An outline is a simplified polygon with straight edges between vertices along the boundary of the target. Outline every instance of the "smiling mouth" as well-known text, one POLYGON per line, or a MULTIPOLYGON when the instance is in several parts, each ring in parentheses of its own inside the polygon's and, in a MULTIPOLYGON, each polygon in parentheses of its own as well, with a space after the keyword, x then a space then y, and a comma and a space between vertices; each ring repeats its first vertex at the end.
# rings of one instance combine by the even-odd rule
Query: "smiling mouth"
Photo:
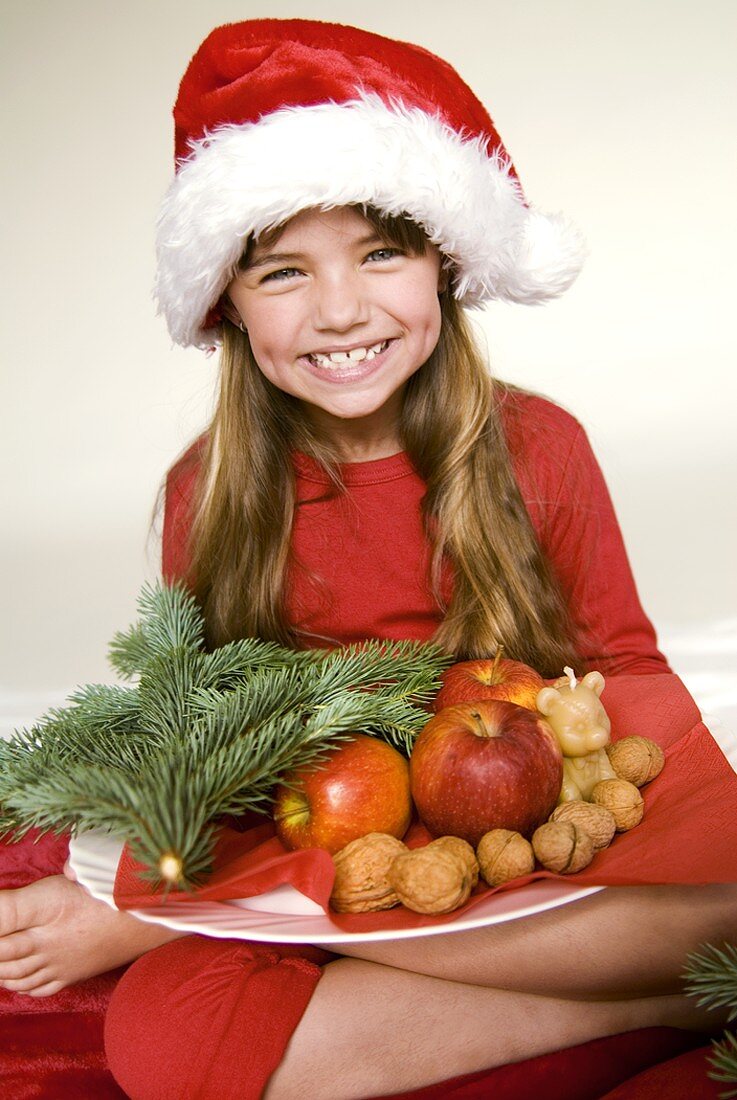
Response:
POLYGON ((371 361, 388 347, 391 341, 387 339, 371 345, 357 347, 350 350, 333 352, 325 354, 319 353, 308 353, 306 358, 315 365, 324 369, 334 369, 339 370, 352 365, 371 361))

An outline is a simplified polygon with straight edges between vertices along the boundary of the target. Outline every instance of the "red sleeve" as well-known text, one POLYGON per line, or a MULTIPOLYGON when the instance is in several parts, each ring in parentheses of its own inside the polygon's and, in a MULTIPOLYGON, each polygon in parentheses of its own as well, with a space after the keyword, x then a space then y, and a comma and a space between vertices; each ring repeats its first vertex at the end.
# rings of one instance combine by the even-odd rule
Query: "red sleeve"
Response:
POLYGON ((162 576, 167 583, 188 578, 190 564, 189 538, 192 521, 196 488, 206 437, 202 436, 193 444, 168 472, 166 479, 162 547, 162 576))
POLYGON ((509 438, 522 493, 542 545, 565 594, 578 631, 578 645, 588 669, 596 668, 605 675, 663 673, 671 670, 657 646, 655 632, 642 607, 607 486, 583 428, 571 415, 554 405, 535 396, 517 400, 517 412, 509 438))

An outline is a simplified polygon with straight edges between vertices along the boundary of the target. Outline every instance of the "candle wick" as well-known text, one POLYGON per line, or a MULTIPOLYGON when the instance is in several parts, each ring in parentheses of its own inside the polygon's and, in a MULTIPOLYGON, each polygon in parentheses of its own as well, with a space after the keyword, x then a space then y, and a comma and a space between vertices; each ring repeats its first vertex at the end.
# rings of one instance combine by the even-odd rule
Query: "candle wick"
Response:
POLYGON ((568 666, 565 666, 563 671, 569 678, 570 689, 573 691, 577 685, 577 680, 574 672, 572 668, 568 666))

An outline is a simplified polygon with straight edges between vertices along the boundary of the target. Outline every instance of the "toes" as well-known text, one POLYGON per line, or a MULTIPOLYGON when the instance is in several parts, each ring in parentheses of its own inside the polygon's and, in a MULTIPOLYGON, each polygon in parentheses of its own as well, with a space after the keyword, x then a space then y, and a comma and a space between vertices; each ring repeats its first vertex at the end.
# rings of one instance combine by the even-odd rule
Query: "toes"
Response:
POLYGON ((4 984, 5 982, 25 979, 37 973, 43 969, 45 964, 44 960, 34 955, 30 955, 0 963, 0 984, 4 984))
POLYGON ((24 930, 19 932, 13 933, 0 937, 0 979, 7 964, 31 957, 35 954, 35 947, 33 937, 30 933, 24 930))
POLYGON ((69 984, 61 981, 48 982, 33 990, 28 991, 28 995, 32 997, 39 998, 51 996, 59 992, 69 984))
POLYGON ((42 971, 35 970, 32 974, 12 979, 4 979, 0 980, 0 986, 11 992, 30 993, 35 990, 48 984, 48 976, 42 971))

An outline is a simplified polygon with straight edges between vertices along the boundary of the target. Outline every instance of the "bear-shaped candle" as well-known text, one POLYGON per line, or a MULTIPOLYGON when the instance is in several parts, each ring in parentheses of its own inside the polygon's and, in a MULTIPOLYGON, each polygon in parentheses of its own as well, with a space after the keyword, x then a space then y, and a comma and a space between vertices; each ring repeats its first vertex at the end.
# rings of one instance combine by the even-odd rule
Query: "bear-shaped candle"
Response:
POLYGON ((565 666, 564 673, 553 685, 541 689, 536 698, 536 709, 544 715, 557 737, 563 754, 563 781, 558 803, 574 800, 589 801, 594 787, 600 780, 618 778, 605 752, 610 740, 611 724, 600 698, 605 685, 604 677, 597 671, 588 672, 579 682, 571 668, 565 666))

